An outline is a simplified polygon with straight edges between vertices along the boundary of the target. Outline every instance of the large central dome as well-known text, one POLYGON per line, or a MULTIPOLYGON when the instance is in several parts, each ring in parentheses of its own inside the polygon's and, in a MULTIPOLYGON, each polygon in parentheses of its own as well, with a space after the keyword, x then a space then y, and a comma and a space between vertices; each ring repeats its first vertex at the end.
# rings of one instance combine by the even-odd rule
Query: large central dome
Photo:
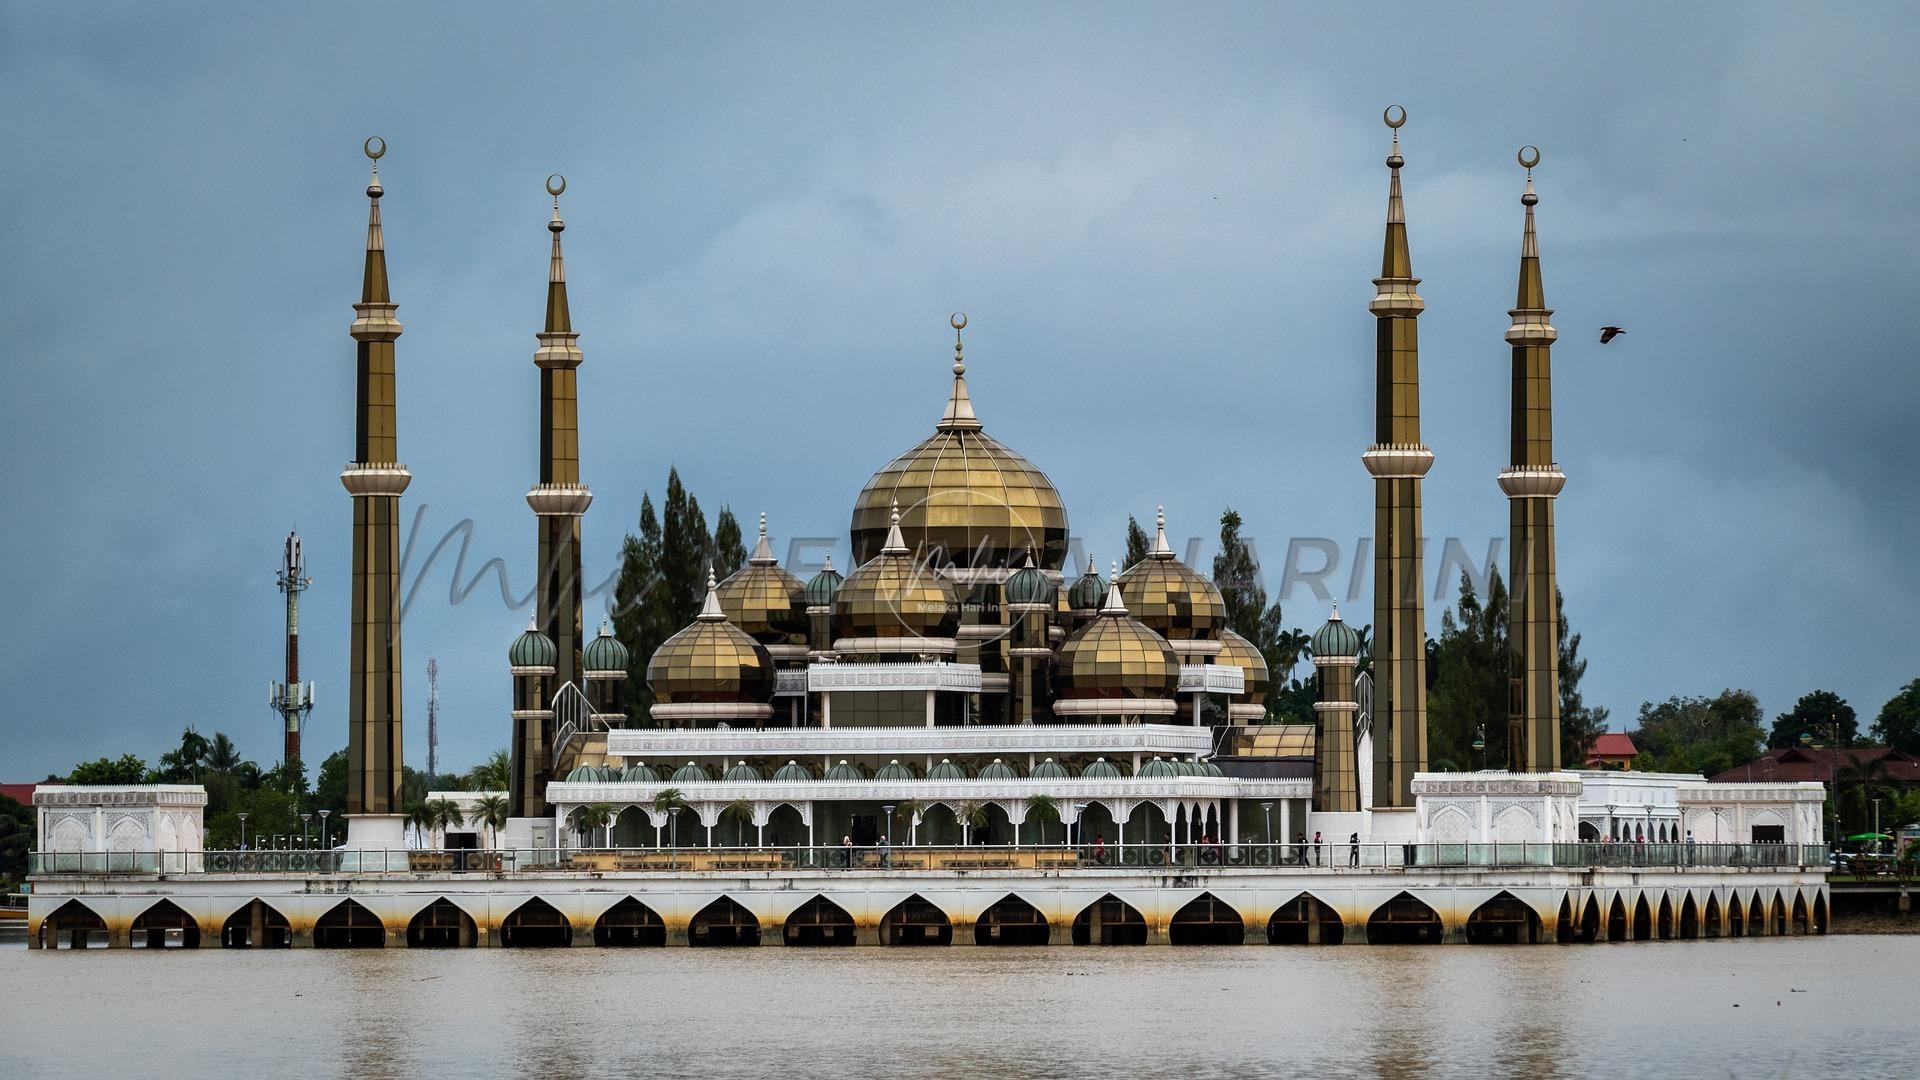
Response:
MULTIPOLYGON (((855 565, 861 565, 878 554, 885 543, 895 504, 899 506, 901 531, 917 558, 927 558, 937 547, 943 554, 935 565, 1011 571, 1022 563, 1029 548, 1040 568, 1059 570, 1064 564, 1067 551, 1067 521, 1063 501, 1047 476, 1018 453, 985 434, 973 410, 964 377, 964 363, 956 358, 951 397, 936 432, 880 469, 862 490, 853 511, 850 530, 855 565)), ((957 328, 965 325, 963 317, 956 317, 957 328)))

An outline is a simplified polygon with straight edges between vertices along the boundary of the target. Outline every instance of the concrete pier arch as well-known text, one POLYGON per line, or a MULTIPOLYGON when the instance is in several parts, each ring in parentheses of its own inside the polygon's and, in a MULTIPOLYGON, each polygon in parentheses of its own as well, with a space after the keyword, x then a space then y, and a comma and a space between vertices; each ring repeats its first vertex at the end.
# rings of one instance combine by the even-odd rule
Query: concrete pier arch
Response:
POLYGON ((131 945, 140 948, 161 948, 170 947, 199 948, 201 941, 201 929, 197 921, 188 913, 170 900, 163 899, 149 907, 134 919, 131 926, 131 945))
POLYGON ((474 919, 450 900, 442 895, 410 918, 406 933, 406 943, 409 948, 463 948, 476 946, 478 939, 478 929, 474 919))
POLYGON ((253 898, 226 919, 222 927, 220 944, 228 948, 282 948, 293 946, 293 936, 289 920, 278 909, 258 898, 253 898))
POLYGON ((1369 918, 1367 929, 1368 944, 1438 944, 1444 939, 1444 927, 1440 916, 1433 908, 1407 892, 1401 892, 1377 908, 1369 918))
POLYGON ((1051 928, 1045 914, 1017 894, 1009 893, 980 913, 974 924, 974 940, 977 945, 1046 945, 1050 942, 1051 928))
POLYGON ((1167 934, 1169 943, 1175 945, 1204 945, 1243 944, 1245 935, 1244 920, 1233 906, 1207 891, 1184 904, 1169 920, 1167 934))
POLYGON ((1659 940, 1672 940, 1676 934, 1676 918, 1670 894, 1663 893, 1659 904, 1657 929, 1659 940))
POLYGON ((1634 941, 1649 941, 1653 934, 1653 914, 1645 894, 1640 893, 1635 903, 1631 929, 1631 936, 1634 941))
POLYGON ((1074 945, 1146 945, 1148 938, 1147 924, 1141 912, 1132 905, 1109 893, 1090 904, 1077 915, 1072 925, 1071 940, 1074 945))
POLYGON ((1617 942, 1628 940, 1630 924, 1628 911, 1623 896, 1616 893, 1608 909, 1606 932, 1606 941, 1617 942))
POLYGON ((1467 942, 1473 944, 1537 944, 1543 935, 1542 921, 1534 908, 1505 890, 1474 909, 1466 923, 1465 934, 1467 942))
POLYGON ((782 930, 782 939, 786 945, 806 947, 819 946, 851 946, 856 944, 856 925, 852 915, 839 905, 821 895, 815 895, 795 909, 785 920, 782 930))
POLYGON ((1338 945, 1344 942, 1344 925, 1336 909, 1311 894, 1304 892, 1275 910, 1268 923, 1267 938, 1269 944, 1284 945, 1338 945))
POLYGON ((731 898, 723 895, 700 910, 689 923, 687 930, 688 944, 695 947, 738 947, 759 945, 761 929, 759 920, 753 913, 731 898))
POLYGON ((41 947, 49 949, 85 949, 91 947, 105 947, 109 944, 107 923, 99 914, 78 900, 69 900, 43 919, 37 931, 41 947))
POLYGON ((344 899, 317 919, 312 930, 314 948, 380 948, 386 945, 387 931, 385 925, 373 912, 352 899, 344 899))
POLYGON ((880 942, 886 945, 922 946, 943 946, 952 944, 953 930, 951 921, 945 912, 916 893, 897 904, 885 914, 880 922, 880 942))
POLYGON ((593 928, 593 942, 597 947, 660 947, 666 944, 666 929, 664 921, 655 911, 632 896, 627 896, 612 906, 597 919, 593 928))
POLYGON ((573 929, 570 921, 555 907, 538 896, 521 904, 501 921, 499 931, 499 944, 503 947, 565 947, 572 945, 573 929))

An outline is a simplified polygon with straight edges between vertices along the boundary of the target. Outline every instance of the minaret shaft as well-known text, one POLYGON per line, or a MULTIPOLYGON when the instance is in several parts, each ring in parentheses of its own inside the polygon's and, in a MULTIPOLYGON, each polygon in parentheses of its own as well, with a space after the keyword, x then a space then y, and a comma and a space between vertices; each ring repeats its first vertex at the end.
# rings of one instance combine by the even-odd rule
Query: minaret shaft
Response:
POLYGON ((1550 348, 1557 335, 1545 304, 1534 215, 1535 196, 1530 171, 1522 202, 1526 209, 1516 306, 1510 313, 1512 324, 1506 335, 1512 357, 1511 464, 1498 479, 1510 501, 1511 557, 1509 584, 1510 689, 1507 768, 1520 772, 1550 771, 1562 767, 1558 672, 1558 603, 1554 532, 1555 501, 1566 480, 1553 458, 1550 348))
POLYGON ((1417 320, 1424 307, 1411 266, 1400 179, 1403 162, 1389 108, 1396 137, 1389 157, 1390 187, 1381 276, 1374 280, 1378 293, 1369 307, 1376 317, 1376 442, 1362 458, 1376 482, 1373 647, 1374 804, 1386 808, 1413 807, 1412 776, 1426 768, 1427 745, 1421 482, 1434 457, 1421 441, 1417 320))

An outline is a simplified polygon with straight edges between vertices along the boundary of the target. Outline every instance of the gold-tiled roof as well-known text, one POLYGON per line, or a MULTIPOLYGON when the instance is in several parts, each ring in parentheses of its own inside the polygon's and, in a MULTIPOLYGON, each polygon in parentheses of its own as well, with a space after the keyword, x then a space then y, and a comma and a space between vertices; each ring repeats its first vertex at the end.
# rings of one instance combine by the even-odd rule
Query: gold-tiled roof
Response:
POLYGON ((1211 639, 1217 636, 1225 617, 1224 599, 1214 584, 1176 559, 1150 556, 1122 573, 1118 580, 1128 609, 1143 623, 1166 637, 1181 639, 1211 639))
POLYGON ((1252 642, 1233 630, 1222 628, 1220 635, 1222 649, 1213 662, 1220 665, 1241 667, 1244 677, 1244 699, 1251 704, 1263 704, 1270 682, 1270 673, 1264 658, 1252 642))
POLYGON ((748 564, 718 585, 717 596, 728 621, 757 640, 767 644, 786 643, 796 634, 804 634, 807 629, 805 611, 804 586, 795 576, 777 565, 768 566, 748 564))
POLYGON ((1061 497, 1047 476, 1017 453, 978 430, 940 430, 889 463, 874 475, 857 499, 850 525, 855 562, 864 562, 878 552, 889 526, 891 505, 897 500, 902 514, 901 527, 911 549, 920 556, 937 547, 958 567, 1012 567, 1030 547, 1039 567, 1058 570, 1064 563, 1067 547, 1067 518, 1061 497))
POLYGON ((767 702, 774 688, 774 665, 765 647, 726 619, 717 599, 717 586, 709 574, 707 599, 696 621, 661 644, 648 663, 647 682, 661 703, 714 702, 767 702))
POLYGON ((960 608, 951 585, 913 558, 902 538, 901 513, 893 509, 880 552, 856 568, 842 583, 834 599, 836 636, 850 638, 952 638, 959 623, 960 608))
POLYGON ((1166 641, 1127 612, 1116 589, 1110 588, 1106 603, 1096 617, 1067 638, 1055 656, 1051 677, 1054 691, 1059 698, 1135 698, 1170 699, 1178 689, 1179 663, 1166 641))

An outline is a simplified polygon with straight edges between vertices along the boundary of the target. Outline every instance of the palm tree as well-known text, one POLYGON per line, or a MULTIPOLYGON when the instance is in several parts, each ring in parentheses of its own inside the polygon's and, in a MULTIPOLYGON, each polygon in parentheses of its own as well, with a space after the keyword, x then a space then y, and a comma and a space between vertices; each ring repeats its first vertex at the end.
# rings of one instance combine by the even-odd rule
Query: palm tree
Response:
POLYGON ((428 801, 424 805, 428 818, 429 828, 442 834, 463 824, 465 819, 459 805, 452 800, 443 798, 428 801))
POLYGON ((962 830, 962 846, 970 843, 970 833, 972 829, 982 827, 987 823, 988 817, 986 810, 976 802, 964 801, 953 805, 953 812, 956 823, 962 830))
POLYGON ((485 826, 489 832, 489 848, 496 846, 498 830, 504 827, 509 817, 510 809, 507 798, 503 795, 488 793, 476 800, 472 813, 473 824, 485 826))
POLYGON ((208 767, 214 772, 223 776, 231 775, 239 768, 243 760, 237 748, 228 735, 217 732, 210 744, 206 761, 208 767))
POLYGON ((613 818, 613 807, 607 803, 592 803, 577 808, 573 816, 574 829, 581 837, 583 846, 589 846, 594 833, 608 827, 613 818))
POLYGON ((1857 831, 1864 831, 1871 823, 1871 805, 1874 798, 1884 798, 1889 785, 1887 766, 1884 756, 1865 760, 1855 753, 1846 753, 1846 763, 1837 770, 1833 797, 1838 804, 1840 790, 1850 789, 1848 801, 1856 811, 1857 831))
POLYGON ((736 846, 745 848, 744 837, 744 827, 752 822, 753 806, 747 799, 739 799, 725 806, 720 815, 720 822, 725 823, 730 821, 736 825, 736 846))
POLYGON ((902 817, 908 824, 909 830, 909 845, 914 846, 917 842, 917 826, 925 808, 920 800, 906 799, 899 802, 895 805, 896 813, 902 817))
POLYGON ((425 800, 417 800, 405 806, 406 824, 413 828, 419 846, 423 848, 427 846, 427 840, 431 827, 432 815, 425 800))
MULTIPOLYGON (((1044 794, 1035 794, 1026 800, 1026 819, 1035 822, 1040 829, 1039 843, 1045 844, 1045 825, 1049 823, 1061 823, 1060 807, 1052 797, 1044 794)), ((1018 841, 1018 831, 1016 827, 1016 844, 1018 841)))
MULTIPOLYGON (((679 789, 670 787, 662 789, 656 793, 652 801, 653 808, 656 813, 668 815, 674 822, 673 838, 677 848, 677 823, 676 812, 688 808, 683 794, 679 789)), ((656 827, 656 846, 659 846, 658 831, 656 827)))
POLYGON ((495 752, 469 772, 467 779, 470 790, 482 792, 503 792, 508 790, 511 782, 512 761, 509 751, 503 749, 495 752))

